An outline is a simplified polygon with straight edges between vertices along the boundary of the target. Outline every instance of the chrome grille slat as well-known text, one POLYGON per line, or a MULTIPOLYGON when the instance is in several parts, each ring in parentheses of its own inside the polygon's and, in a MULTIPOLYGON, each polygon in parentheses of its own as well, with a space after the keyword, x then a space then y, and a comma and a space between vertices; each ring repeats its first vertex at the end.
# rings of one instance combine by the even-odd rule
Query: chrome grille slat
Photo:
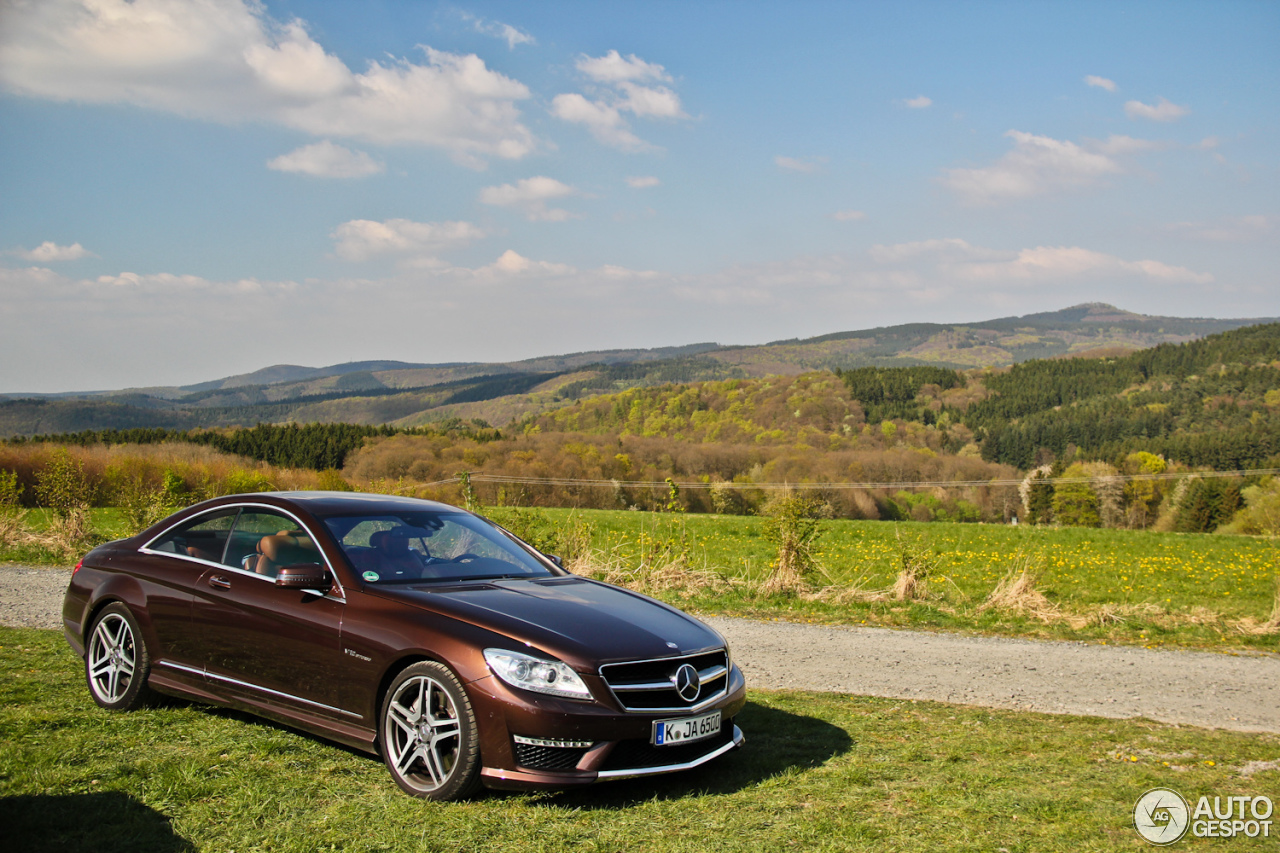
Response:
POLYGON ((728 689, 728 656, 725 649, 717 649, 706 652, 645 660, 603 664, 598 671, 620 705, 627 711, 643 713, 666 712, 694 712, 723 697, 728 689), (678 695, 675 684, 675 672, 684 664, 691 664, 698 673, 700 689, 693 701, 687 701, 678 695))

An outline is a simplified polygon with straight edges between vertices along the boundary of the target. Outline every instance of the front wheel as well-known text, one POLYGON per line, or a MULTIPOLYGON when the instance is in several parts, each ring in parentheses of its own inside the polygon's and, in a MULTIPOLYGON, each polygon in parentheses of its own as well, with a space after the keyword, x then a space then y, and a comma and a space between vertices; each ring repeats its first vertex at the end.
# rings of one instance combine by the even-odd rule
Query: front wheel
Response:
POLYGON ((117 602, 107 606, 98 614, 92 627, 85 659, 86 678, 92 697, 98 705, 111 710, 132 710, 148 704, 154 699, 154 694, 146 684, 150 667, 150 659, 135 619, 126 606, 117 602))
POLYGON ((475 718, 468 698, 459 680, 447 667, 435 662, 419 662, 406 668, 394 680, 384 700, 380 717, 380 745, 383 759, 396 783, 409 794, 431 800, 450 800, 468 796, 479 787, 479 749, 475 718))

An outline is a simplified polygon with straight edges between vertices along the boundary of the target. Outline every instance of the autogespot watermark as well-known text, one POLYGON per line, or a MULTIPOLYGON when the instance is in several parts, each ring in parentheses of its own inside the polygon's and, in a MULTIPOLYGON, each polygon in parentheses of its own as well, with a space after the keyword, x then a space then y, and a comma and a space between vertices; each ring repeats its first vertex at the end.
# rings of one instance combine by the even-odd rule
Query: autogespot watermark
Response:
POLYGON ((1147 841, 1160 846, 1176 843, 1190 832, 1192 836, 1202 838, 1271 838, 1273 803, 1268 796, 1200 796, 1193 810, 1178 792, 1165 788, 1155 788, 1142 795, 1134 806, 1133 817, 1135 829, 1147 841))

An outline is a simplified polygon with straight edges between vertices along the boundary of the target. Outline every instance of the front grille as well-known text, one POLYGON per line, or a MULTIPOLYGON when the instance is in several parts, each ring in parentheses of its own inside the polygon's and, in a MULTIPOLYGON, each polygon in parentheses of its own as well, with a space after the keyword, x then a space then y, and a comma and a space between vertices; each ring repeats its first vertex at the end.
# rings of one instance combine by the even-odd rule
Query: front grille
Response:
POLYGON ((586 752, 585 748, 552 747, 515 742, 515 755, 517 763, 529 769, 551 771, 562 771, 573 770, 586 752))
POLYGON ((728 684, 728 655, 723 648, 714 651, 692 655, 604 665, 600 668, 601 676, 608 685, 622 707, 629 711, 683 711, 726 695, 728 684), (685 664, 690 664, 698 672, 700 687, 696 695, 689 699, 681 697, 676 688, 676 673, 685 664))
POLYGON ((601 770, 621 771, 684 764, 691 762, 732 742, 734 725, 731 720, 725 720, 720 733, 706 740, 672 746, 655 746, 645 740, 628 740, 618 742, 607 758, 601 770))

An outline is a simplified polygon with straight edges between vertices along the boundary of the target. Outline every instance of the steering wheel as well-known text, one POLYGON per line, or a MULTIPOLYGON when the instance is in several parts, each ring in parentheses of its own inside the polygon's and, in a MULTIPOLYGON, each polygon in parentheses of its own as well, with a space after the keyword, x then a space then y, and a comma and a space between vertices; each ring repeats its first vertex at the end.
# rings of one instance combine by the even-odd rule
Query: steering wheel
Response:
POLYGON ((480 556, 470 552, 466 552, 451 558, 451 562, 465 563, 482 559, 480 556))

